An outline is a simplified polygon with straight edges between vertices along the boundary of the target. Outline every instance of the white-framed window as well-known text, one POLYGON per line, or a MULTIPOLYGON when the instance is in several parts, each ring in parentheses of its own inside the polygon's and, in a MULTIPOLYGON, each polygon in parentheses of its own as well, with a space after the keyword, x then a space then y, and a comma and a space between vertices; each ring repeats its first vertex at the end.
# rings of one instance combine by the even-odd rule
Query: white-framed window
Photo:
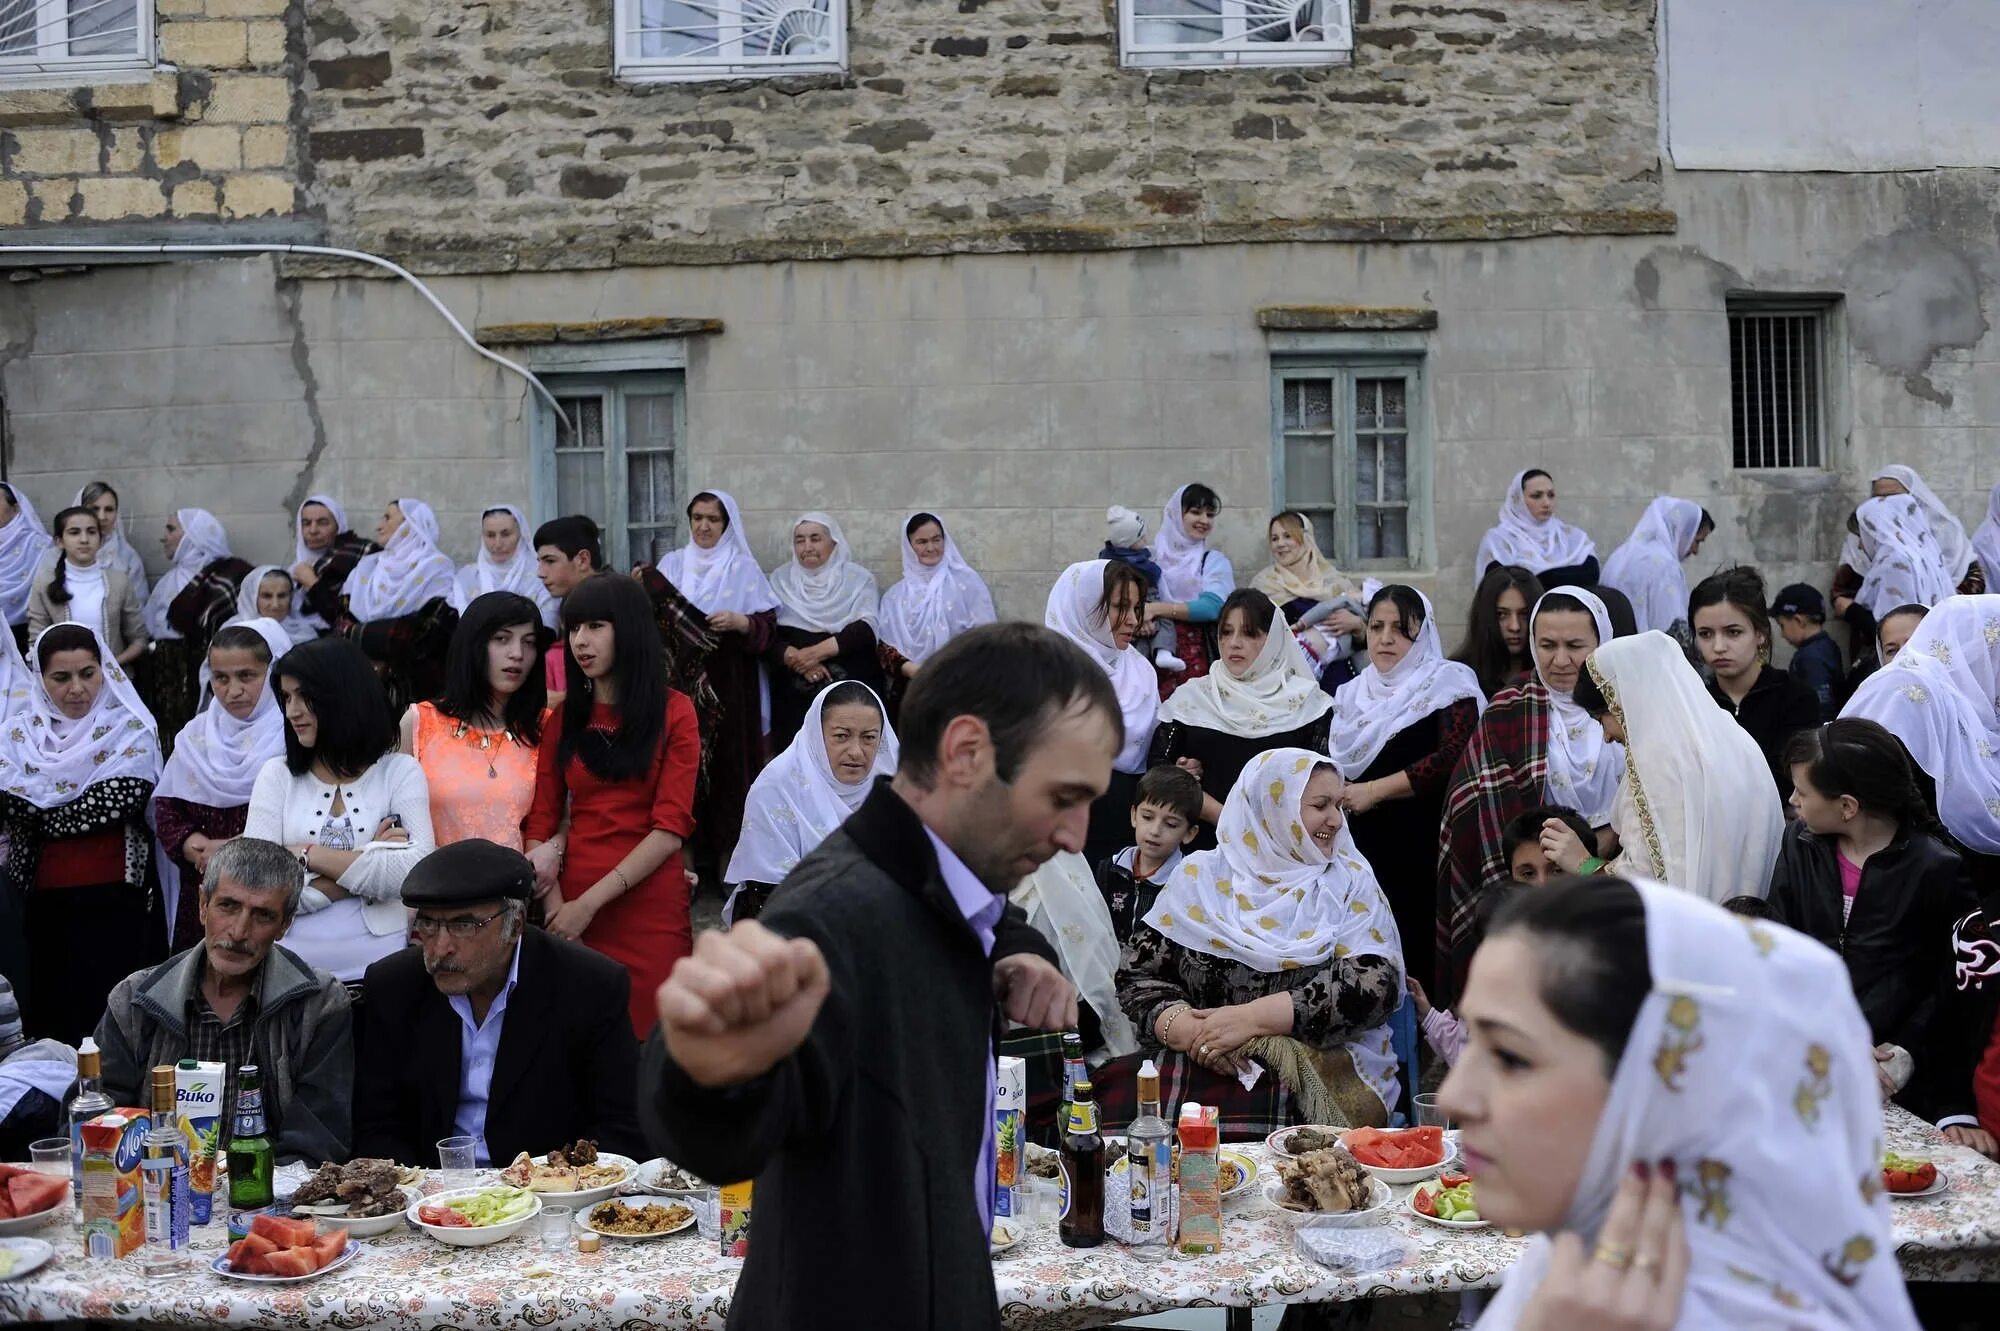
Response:
POLYGON ((149 68, 155 64, 154 13, 150 0, 0 0, 0 83, 45 81, 53 75, 149 68))
POLYGON ((606 568, 622 571, 639 562, 655 562, 679 542, 681 441, 684 431, 684 385, 678 373, 542 375, 562 406, 567 426, 538 398, 533 432, 535 472, 535 518, 538 523, 560 515, 585 514, 600 524, 606 568))
POLYGON ((1353 38, 1350 0, 1118 0, 1121 62, 1126 67, 1213 67, 1346 64, 1352 60, 1353 38))
POLYGON ((616 77, 632 81, 684 81, 760 75, 843 72, 847 64, 847 0, 614 0, 616 77))
POLYGON ((1343 360, 1301 359, 1276 362, 1273 373, 1275 499, 1281 508, 1299 511, 1311 518, 1320 547, 1343 569, 1404 570, 1424 565, 1430 545, 1432 460, 1425 414, 1421 359, 1343 360))
POLYGON ((1817 469, 1826 464, 1825 440, 1829 437, 1829 326, 1832 309, 1826 300, 1747 297, 1730 297, 1726 302, 1729 338, 1730 392, 1733 466, 1738 469, 1817 469))

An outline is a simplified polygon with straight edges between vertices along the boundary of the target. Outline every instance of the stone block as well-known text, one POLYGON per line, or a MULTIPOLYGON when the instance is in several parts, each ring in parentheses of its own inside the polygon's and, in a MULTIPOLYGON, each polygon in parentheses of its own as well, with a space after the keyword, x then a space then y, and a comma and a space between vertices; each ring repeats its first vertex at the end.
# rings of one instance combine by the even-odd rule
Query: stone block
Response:
POLYGON ((205 11, 210 17, 230 17, 241 18, 264 17, 283 17, 290 6, 290 0, 206 0, 205 11))
POLYGON ((194 16, 201 16, 204 12, 206 0, 155 0, 156 14, 162 19, 170 19, 194 16))
POLYGON ((185 68, 215 70, 244 68, 249 62, 246 53, 246 25, 240 21, 207 19, 201 20, 186 19, 162 24, 159 30, 159 41, 162 58, 185 68))
POLYGON ((230 75, 216 78, 206 104, 205 120, 237 123, 282 122, 288 118, 290 103, 290 88, 285 77, 260 75, 230 75))
POLYGON ((377 87, 386 82, 391 72, 392 61, 388 51, 377 51, 309 62, 309 69, 315 83, 321 89, 351 91, 377 87))
POLYGON ((25 221, 28 198, 27 186, 18 181, 0 179, 0 226, 17 226, 25 221))
POLYGON ((109 151, 104 158, 106 171, 113 173, 127 174, 139 171, 144 163, 146 152, 146 145, 143 132, 138 126, 111 130, 109 151))
POLYGON ((59 123, 67 121, 76 114, 75 100, 71 90, 54 88, 27 88, 0 91, 0 127, 59 123))
POLYGON ((291 131, 285 126, 254 126, 243 131, 242 142, 242 161, 244 167, 252 169, 274 168, 286 165, 290 153, 291 131))
POLYGON ((197 179, 184 182, 172 188, 171 205, 175 217, 212 217, 219 213, 219 200, 217 186, 210 181, 197 179))
POLYGON ((309 135, 310 154, 315 161, 345 160, 363 162, 405 157, 421 157, 424 152, 424 132, 418 128, 398 127, 393 128, 338 131, 316 131, 309 135))
POLYGON ((279 64, 285 59, 287 48, 287 29, 282 20, 256 20, 247 23, 247 55, 252 66, 267 66, 279 64))
POLYGON ((97 178, 78 181, 77 190, 81 197, 80 215, 87 220, 113 220, 132 217, 149 217, 161 215, 167 211, 166 197, 158 181, 135 178, 97 178))
POLYGON ((77 181, 73 179, 49 179, 28 182, 30 199, 39 210, 39 219, 45 223, 65 220, 73 216, 79 202, 77 195, 77 181))
POLYGON ((228 217, 248 217, 291 213, 295 206, 295 190, 293 182, 285 176, 268 174, 243 174, 229 177, 224 183, 224 214, 228 217))
POLYGON ((11 172, 29 175, 71 175, 95 173, 98 169, 100 144, 96 134, 87 128, 21 129, 12 133, 14 146, 9 162, 11 172))
POLYGON ((169 169, 188 162, 201 170, 234 170, 242 166, 242 131, 230 125, 205 124, 161 131, 155 141, 155 161, 163 169, 169 169))

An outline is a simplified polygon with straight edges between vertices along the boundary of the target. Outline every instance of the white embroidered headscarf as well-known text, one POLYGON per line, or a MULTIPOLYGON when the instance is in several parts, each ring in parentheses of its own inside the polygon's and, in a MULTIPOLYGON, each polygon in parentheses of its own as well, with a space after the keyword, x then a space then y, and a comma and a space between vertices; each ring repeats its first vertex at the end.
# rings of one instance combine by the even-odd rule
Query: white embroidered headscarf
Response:
MULTIPOLYGON (((224 625, 251 624, 264 617, 257 603, 260 586, 265 577, 275 574, 289 575, 288 570, 276 565, 267 564, 254 567, 239 586, 236 600, 237 612, 224 625)), ((312 640, 318 636, 319 631, 309 619, 297 613, 295 595, 293 609, 280 623, 293 645, 312 640)))
POLYGON ((1950 577, 1945 558, 1923 507, 1913 495, 1895 495, 1868 499, 1855 510, 1859 532, 1855 539, 1868 564, 1855 598, 1879 620, 1901 604, 1933 605, 1953 594, 1957 580, 1950 577))
POLYGON ((475 561, 458 569, 449 598, 450 604, 461 613, 479 596, 494 591, 513 592, 534 602, 545 626, 557 627, 557 606, 537 575, 537 560, 525 514, 519 507, 511 504, 494 504, 481 511, 478 552, 475 561), (483 528, 486 517, 503 513, 512 519, 519 533, 515 553, 505 562, 496 561, 486 549, 483 528))
MULTIPOLYGON (((1624 746, 1606 739, 1599 723, 1575 702, 1572 694, 1551 688, 1537 663, 1536 677, 1550 697, 1551 711, 1548 725, 1546 798, 1549 804, 1575 809, 1595 828, 1609 823, 1627 760, 1624 746)), ((1613 640, 1613 631, 1606 606, 1593 593, 1577 587, 1562 587, 1539 598, 1530 616, 1529 640, 1532 653, 1536 621, 1549 595, 1569 596, 1586 606, 1594 621, 1600 646, 1613 640)))
MULTIPOLYGON (((1636 1162, 1675 1161, 1690 1264, 1674 1331, 1809 1327, 1827 1331, 1916 1331, 1881 1183, 1882 1115, 1869 1031, 1837 954, 1789 929, 1734 917, 1691 893, 1641 881, 1651 985, 1618 1063, 1561 1231, 1579 1234, 1586 1252, 1595 1247, 1619 1185, 1636 1162)), ((1512 1331, 1549 1269, 1554 1241, 1547 1234, 1535 1236, 1476 1325, 1479 1331, 1512 1331)))
POLYGON ((878 622, 879 594, 875 578, 865 567, 851 560, 849 546, 840 525, 825 512, 814 511, 801 514, 790 530, 795 534, 799 526, 813 522, 827 529, 833 549, 818 569, 806 570, 794 557, 772 570, 769 580, 779 602, 778 625, 834 635, 857 621, 878 622))
MULTIPOLYGON (((1953 590, 1966 578, 1973 555, 1971 543, 1961 522, 1954 512, 1944 504, 1915 470, 1905 465, 1890 465, 1882 468, 1869 478, 1871 482, 1887 479, 1901 484, 1922 509, 1943 558, 1944 566, 1953 590)), ((1853 565, 1857 573, 1866 573, 1866 568, 1853 565)))
MULTIPOLYGON (((98 567, 117 567, 125 573, 133 595, 144 602, 150 591, 143 559, 123 534, 124 511, 121 502, 118 516, 109 532, 100 532, 100 544, 96 560, 98 567)), ((78 490, 72 502, 73 506, 85 506, 84 493, 90 488, 89 483, 78 490)))
POLYGON ((691 540, 662 558, 658 570, 688 600, 708 616, 723 611, 752 615, 778 608, 779 598, 754 558, 737 502, 729 492, 713 489, 702 492, 718 501, 726 516, 726 527, 715 547, 704 551, 691 540))
MULTIPOLYGON (((285 723, 269 671, 250 715, 240 721, 210 695, 201 709, 182 729, 154 793, 154 798, 174 798, 209 807, 230 808, 248 804, 256 778, 266 762, 285 755, 285 723)), ((289 651, 293 643, 283 624, 260 616, 243 622, 265 639, 273 665, 289 651)))
POLYGON ((155 783, 161 770, 156 723, 129 678, 95 627, 65 624, 46 628, 30 646, 29 659, 39 660, 39 643, 50 631, 85 629, 95 639, 103 681, 90 711, 83 718, 68 719, 51 699, 38 669, 32 675, 26 700, 7 721, 6 743, 0 745, 0 788, 45 811, 67 805, 94 784, 125 776, 155 783))
MULTIPOLYGON (((1217 848, 1188 855, 1166 882, 1145 924, 1185 948, 1268 973, 1318 966, 1354 953, 1383 955, 1395 963, 1397 990, 1403 986, 1404 958, 1393 914, 1372 868, 1356 847, 1344 816, 1329 852, 1305 833, 1302 800, 1315 769, 1334 765, 1325 757, 1302 749, 1273 749, 1251 759, 1228 794, 1217 826, 1217 848)), ((1397 1070, 1386 1023, 1347 1043, 1359 1074, 1390 1106, 1396 1102, 1397 1070)))
POLYGON ((1357 778, 1372 764, 1395 735, 1424 718, 1463 699, 1473 699, 1483 712, 1486 702, 1473 669, 1445 657, 1430 601, 1419 592, 1424 622, 1405 656, 1385 675, 1370 661, 1334 695, 1329 749, 1341 771, 1357 778))
POLYGON ((181 508, 175 516, 182 529, 182 537, 174 555, 172 566, 153 588, 144 605, 143 616, 149 635, 155 640, 179 639, 182 635, 170 623, 169 612, 174 601, 187 585, 211 563, 232 556, 226 534, 220 522, 208 511, 196 508, 181 508))
POLYGON ((52 535, 44 529, 33 505, 18 484, 7 483, 18 511, 0 531, 0 619, 10 624, 23 622, 26 618, 27 604, 42 557, 55 546, 52 535))
POLYGON ((1841 715, 1875 720, 1894 733, 1936 785, 1938 817, 1957 840, 1978 853, 2000 856, 2000 594, 1948 597, 1927 613, 1894 661, 1863 680, 1841 715))
POLYGON ((1661 632, 1650 631, 1602 644, 1585 662, 1626 732, 1626 769, 1612 818, 1623 848, 1619 864, 1637 874, 1678 885, 1718 903, 1738 895, 1765 896, 1784 830, 1784 813, 1764 755, 1749 733, 1714 702, 1678 641, 1661 632))
POLYGON ((1473 571, 1476 586, 1493 563, 1523 567, 1536 574, 1581 564, 1595 553, 1595 545, 1587 533, 1552 514, 1545 522, 1538 522, 1531 516, 1524 499, 1525 480, 1531 468, 1515 474, 1499 513, 1499 524, 1487 531, 1478 548, 1473 571))
POLYGON ((793 742, 757 775, 744 804, 742 830, 723 880, 734 885, 749 882, 777 884, 806 856, 861 806, 878 776, 894 776, 900 747, 879 698, 862 684, 881 718, 881 741, 872 768, 863 780, 852 786, 841 781, 832 769, 821 724, 829 696, 847 689, 845 682, 822 690, 812 700, 793 742))
POLYGON ((1160 594, 1167 600, 1184 602, 1196 599, 1202 594, 1203 563, 1210 552, 1207 539, 1198 540, 1187 535, 1184 524, 1183 496, 1189 487, 1183 484, 1173 492, 1164 504, 1161 526, 1152 548, 1154 559, 1161 569, 1160 594))
POLYGON ((1176 722, 1247 738, 1284 734, 1321 718, 1336 704, 1320 687, 1300 646, 1280 612, 1275 612, 1268 627, 1264 645, 1239 678, 1218 655, 1208 674, 1184 684, 1159 708, 1161 722, 1176 722))
POLYGON ((996 621, 997 615, 989 589, 976 571, 965 560, 941 518, 927 514, 911 514, 905 525, 919 516, 931 517, 944 535, 944 555, 939 564, 927 567, 920 562, 906 533, 902 545, 902 579, 881 597, 880 639, 913 663, 922 663, 960 632, 996 621))
POLYGON ((1114 769, 1129 774, 1143 772, 1159 712, 1158 677, 1152 664, 1134 647, 1117 648, 1098 606, 1104 595, 1105 560, 1092 560, 1072 564, 1055 580, 1045 605, 1045 625, 1079 646, 1097 662, 1110 680, 1119 702, 1124 723, 1124 745, 1114 762, 1114 769))
POLYGON ((435 599, 450 597, 454 586, 454 565, 437 547, 439 528, 431 506, 415 498, 400 498, 396 501, 404 520, 382 551, 364 557, 357 563, 344 588, 351 616, 364 623, 413 615, 435 599))
POLYGON ((1024 910, 1029 922, 1054 945, 1064 972, 1099 1019, 1103 1046, 1087 1053, 1108 1058, 1123 1057, 1139 1050, 1138 1034, 1119 1003, 1116 977, 1122 954, 1108 906, 1089 863, 1081 854, 1061 851, 1028 876, 1008 895, 1011 902, 1024 910))
POLYGON ((1675 624, 1688 621, 1689 589, 1683 565, 1699 532, 1704 509, 1692 501, 1663 496, 1652 500, 1629 539, 1613 552, 1602 568, 1601 583, 1623 593, 1632 604, 1638 630, 1671 631, 1675 624))
MULTIPOLYGON (((19 650, 10 631, 0 631, 0 736, 5 736, 5 725, 27 707, 31 690, 34 685, 34 672, 28 667, 19 650)), ((0 788, 4 788, 7 765, 7 745, 0 742, 0 788)))
POLYGON ((1996 484, 1990 494, 1986 516, 1975 532, 1971 541, 1974 554, 1984 572, 1989 586, 2000 587, 2000 484, 1996 484))

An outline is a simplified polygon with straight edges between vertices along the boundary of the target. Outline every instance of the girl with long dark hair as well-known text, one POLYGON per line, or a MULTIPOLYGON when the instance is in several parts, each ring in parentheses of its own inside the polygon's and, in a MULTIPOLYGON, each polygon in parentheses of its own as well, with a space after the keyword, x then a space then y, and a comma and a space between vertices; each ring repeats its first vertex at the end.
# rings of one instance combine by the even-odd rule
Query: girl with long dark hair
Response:
POLYGON ((1790 737, 1819 723, 1818 697, 1801 681, 1768 663, 1772 633, 1765 584, 1756 570, 1738 565, 1702 579, 1689 598, 1689 621, 1702 659, 1712 672, 1708 693, 1756 742, 1764 756, 1781 799, 1790 799, 1791 775, 1784 756, 1790 737))
POLYGON ((150 640, 143 614, 143 599, 134 593, 124 569, 103 559, 99 520, 88 507, 74 506, 57 512, 51 525, 61 553, 45 563, 36 576, 27 605, 27 630, 33 636, 54 623, 82 623, 99 631, 119 664, 129 665, 146 653, 150 640))
POLYGON ((1489 698, 1512 685, 1522 682, 1535 666, 1529 642, 1529 614, 1544 594, 1544 586, 1532 572, 1515 565, 1500 565, 1489 571, 1482 579, 1472 605, 1465 636, 1450 659, 1472 668, 1483 693, 1489 698))
POLYGON ((666 665, 649 598, 636 581, 600 573, 584 579, 562 601, 566 688, 560 724, 545 728, 539 746, 535 795, 524 830, 529 855, 556 836, 567 804, 571 829, 547 926, 555 934, 581 941, 626 966, 632 977, 630 1013, 636 1035, 645 1036, 654 1023, 655 993, 678 961, 692 951, 692 928, 682 848, 694 825, 692 812, 700 760, 699 726, 692 701, 666 685, 666 665))

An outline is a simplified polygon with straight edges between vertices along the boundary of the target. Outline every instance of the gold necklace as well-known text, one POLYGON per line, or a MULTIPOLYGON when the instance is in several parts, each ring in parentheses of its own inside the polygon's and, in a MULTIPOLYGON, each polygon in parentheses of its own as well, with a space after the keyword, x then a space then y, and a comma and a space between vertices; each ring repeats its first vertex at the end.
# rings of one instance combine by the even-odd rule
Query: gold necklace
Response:
MULTIPOLYGON (((487 758, 487 774, 490 779, 498 779, 494 758, 491 752, 495 739, 492 732, 481 730, 479 734, 479 749, 487 758)), ((465 721, 457 721, 451 736, 455 740, 462 740, 472 729, 465 721)), ((511 729, 501 731, 501 738, 511 743, 514 739, 511 729)))

